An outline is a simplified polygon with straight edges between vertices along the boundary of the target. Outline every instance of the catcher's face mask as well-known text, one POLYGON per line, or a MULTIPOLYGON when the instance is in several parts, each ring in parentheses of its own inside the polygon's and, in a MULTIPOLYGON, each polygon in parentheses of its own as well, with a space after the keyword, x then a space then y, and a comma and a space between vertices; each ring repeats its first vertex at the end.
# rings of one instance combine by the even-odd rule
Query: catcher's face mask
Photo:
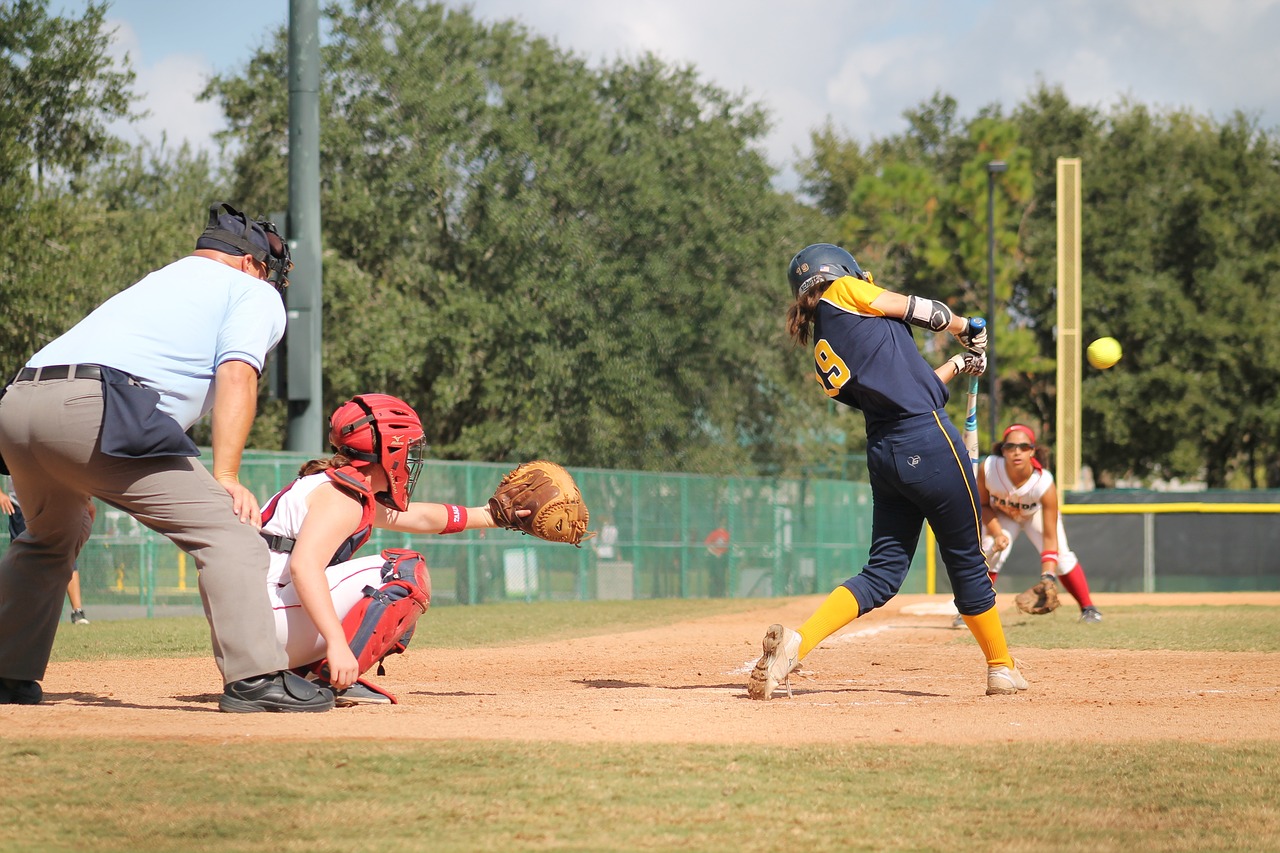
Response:
POLYGON ((379 465, 387 476, 388 491, 375 493, 375 499, 385 506, 401 511, 406 510, 426 455, 425 437, 419 416, 407 403, 391 395, 367 394, 355 397, 335 411, 331 419, 330 441, 336 450, 352 460, 379 465))

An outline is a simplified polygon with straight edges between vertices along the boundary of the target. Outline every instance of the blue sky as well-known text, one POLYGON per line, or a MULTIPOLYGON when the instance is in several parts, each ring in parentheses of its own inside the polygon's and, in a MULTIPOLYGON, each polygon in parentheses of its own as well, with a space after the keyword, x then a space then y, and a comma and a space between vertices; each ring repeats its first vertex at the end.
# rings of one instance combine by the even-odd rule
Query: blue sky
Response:
MULTIPOLYGON (((767 105, 776 125, 764 143, 771 162, 782 169, 807 147, 809 132, 830 118, 836 127, 861 141, 902 131, 901 113, 940 90, 955 97, 964 117, 995 101, 1011 109, 1042 79, 1062 85, 1073 102, 1106 108, 1125 95, 1155 107, 1186 107, 1224 119, 1236 108, 1258 117, 1265 128, 1280 128, 1280 75, 1276 58, 1280 35, 1280 0, 628 0, 475 0, 469 5, 484 20, 519 19, 531 30, 596 63, 652 51, 671 63, 695 65, 705 79, 767 105)), ((208 147, 222 120, 216 106, 193 101, 211 74, 238 71, 272 28, 288 24, 289 0, 222 0, 215 4, 168 0, 111 0, 107 19, 117 30, 113 49, 130 55, 150 116, 134 132, 147 137, 208 147)), ((50 8, 75 11, 84 3, 54 0, 50 8)))

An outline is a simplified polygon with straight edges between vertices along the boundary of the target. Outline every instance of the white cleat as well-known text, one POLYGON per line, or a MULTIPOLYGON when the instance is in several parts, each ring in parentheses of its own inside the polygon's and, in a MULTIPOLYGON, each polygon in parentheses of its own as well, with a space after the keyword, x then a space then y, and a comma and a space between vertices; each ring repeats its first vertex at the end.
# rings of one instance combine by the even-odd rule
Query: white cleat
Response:
POLYGON ((1028 688, 1028 684, 1025 679, 1016 668, 1001 666, 988 668, 986 695, 1013 695, 1028 688))
POLYGON ((769 700, 780 684, 785 684, 788 698, 792 697, 791 687, 789 679, 790 674, 798 668, 798 656, 801 640, 800 634, 777 623, 769 627, 762 642, 763 655, 757 662, 750 676, 747 687, 749 697, 754 700, 769 700))

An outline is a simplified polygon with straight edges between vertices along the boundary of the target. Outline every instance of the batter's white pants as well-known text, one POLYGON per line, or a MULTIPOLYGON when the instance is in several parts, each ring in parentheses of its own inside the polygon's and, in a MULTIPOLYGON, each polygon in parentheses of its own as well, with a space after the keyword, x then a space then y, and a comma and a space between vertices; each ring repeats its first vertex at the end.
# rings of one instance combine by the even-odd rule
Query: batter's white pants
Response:
MULTIPOLYGON (((1005 534, 1009 539, 1009 546, 992 556, 991 551, 995 538, 984 532, 981 543, 982 552, 988 555, 989 572, 998 574, 1004 565, 1019 534, 1025 532, 1029 540, 1036 548, 1039 554, 1044 550, 1043 511, 1017 522, 1004 513, 997 511, 996 518, 1005 534)), ((1068 543, 1061 514, 1057 521, 1058 560, 1056 574, 1062 576, 1073 570, 1078 564, 1078 560, 1068 543)))

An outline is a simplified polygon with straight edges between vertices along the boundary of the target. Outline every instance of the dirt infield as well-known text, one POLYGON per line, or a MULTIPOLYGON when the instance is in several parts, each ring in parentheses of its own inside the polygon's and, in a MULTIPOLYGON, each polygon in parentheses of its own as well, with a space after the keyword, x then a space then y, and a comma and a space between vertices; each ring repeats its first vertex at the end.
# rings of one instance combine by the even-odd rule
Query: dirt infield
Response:
MULTIPOLYGON (((949 743, 1038 739, 1101 741, 1177 738, 1208 742, 1280 738, 1280 656, 1272 654, 1013 649, 1032 688, 1017 697, 985 697, 985 668, 973 639, 946 615, 911 612, 945 599, 904 595, 832 636, 805 660, 802 672, 793 678, 794 697, 762 703, 747 700, 744 684, 765 627, 774 621, 796 626, 822 599, 792 598, 754 612, 709 618, 658 629, 497 649, 416 648, 389 662, 388 673, 377 681, 401 697, 399 706, 353 708, 312 715, 232 715, 217 713, 218 674, 210 659, 52 664, 44 683, 46 703, 36 707, 0 706, 0 725, 7 737, 338 738, 520 740, 789 745, 867 740, 886 743, 949 743)), ((1099 605, 1251 603, 1280 606, 1280 593, 1099 596, 1099 605)), ((1011 595, 1000 595, 1001 613, 1015 619, 1011 595)), ((1066 606, 1048 619, 1074 619, 1073 608, 1066 606)))

